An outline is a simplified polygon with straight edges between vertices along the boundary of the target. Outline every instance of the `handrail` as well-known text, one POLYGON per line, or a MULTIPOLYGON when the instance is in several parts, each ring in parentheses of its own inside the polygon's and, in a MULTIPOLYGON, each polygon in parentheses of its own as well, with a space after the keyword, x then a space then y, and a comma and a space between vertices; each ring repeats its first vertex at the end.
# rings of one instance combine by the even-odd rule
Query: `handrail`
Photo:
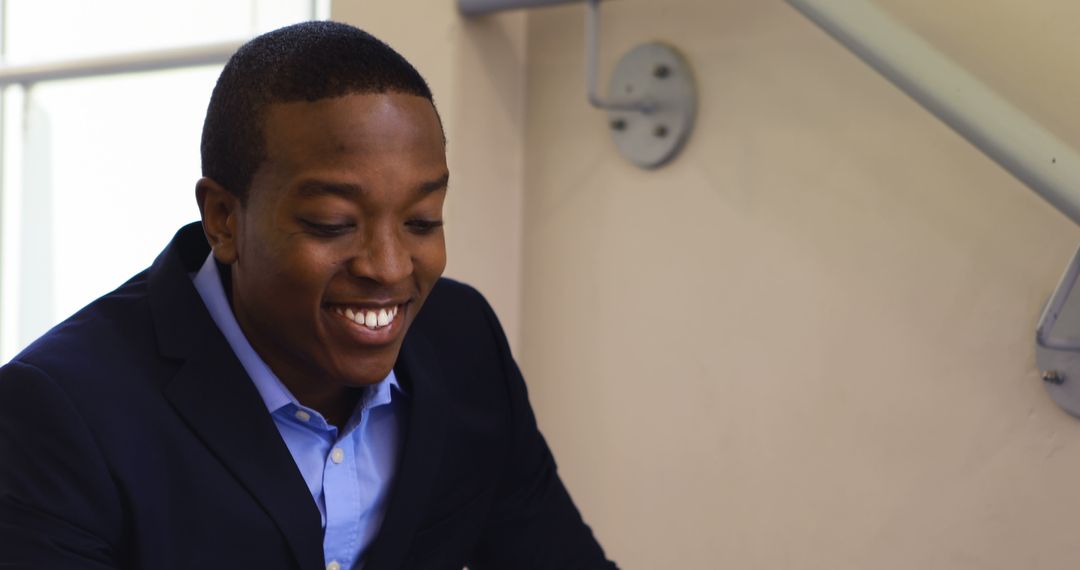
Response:
POLYGON ((583 0, 458 0, 458 6, 459 10, 463 15, 470 16, 484 15, 495 12, 524 8, 540 7, 557 4, 580 2, 583 0))
POLYGON ((899 24, 868 0, 785 0, 856 55, 1073 221, 1080 225, 1080 159, 1074 150, 917 35, 899 24))

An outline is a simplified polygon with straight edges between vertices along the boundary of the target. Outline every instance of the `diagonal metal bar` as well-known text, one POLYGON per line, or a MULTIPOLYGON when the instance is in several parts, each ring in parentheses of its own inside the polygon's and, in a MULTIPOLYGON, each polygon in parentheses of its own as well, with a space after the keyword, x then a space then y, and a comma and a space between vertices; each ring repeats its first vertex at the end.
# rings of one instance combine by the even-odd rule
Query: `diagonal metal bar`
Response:
POLYGON ((923 39, 895 21, 871 2, 864 0, 785 0, 856 55, 1073 221, 1080 225, 1080 158, 1072 148, 985 85, 969 72, 939 52, 923 39))

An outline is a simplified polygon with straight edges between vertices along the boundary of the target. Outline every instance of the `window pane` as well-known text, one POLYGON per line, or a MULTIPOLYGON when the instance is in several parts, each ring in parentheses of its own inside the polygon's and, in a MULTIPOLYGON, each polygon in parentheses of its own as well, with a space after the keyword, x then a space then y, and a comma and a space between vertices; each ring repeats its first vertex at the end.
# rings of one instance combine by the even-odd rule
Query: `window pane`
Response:
POLYGON ((10 62, 21 62, 88 57, 108 53, 119 53, 241 39, 291 23, 311 18, 312 0, 186 0, 182 2, 159 0, 6 0, 8 25, 5 58, 10 62))
POLYGON ((193 187, 200 174, 199 141, 206 104, 221 67, 209 67, 47 83, 28 91, 23 146, 22 219, 19 292, 19 334, 21 346, 98 296, 104 294, 150 264, 180 226, 199 218, 193 187))
MULTIPOLYGON (((4 89, 2 164, 3 184, 0 191, 0 364, 54 324, 147 266, 181 224, 198 219, 193 186, 200 173, 199 141, 206 104, 221 66, 39 83, 28 89, 14 85, 4 89)), ((190 0, 183 2, 157 0, 4 0, 4 62, 33 63, 241 40, 272 29, 328 13, 328 0, 190 0)))

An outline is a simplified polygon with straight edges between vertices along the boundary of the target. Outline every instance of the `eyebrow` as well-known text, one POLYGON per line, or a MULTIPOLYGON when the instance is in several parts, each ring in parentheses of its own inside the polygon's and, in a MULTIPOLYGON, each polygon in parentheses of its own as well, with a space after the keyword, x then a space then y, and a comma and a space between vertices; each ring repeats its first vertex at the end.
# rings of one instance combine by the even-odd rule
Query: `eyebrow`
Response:
MULTIPOLYGON (((302 183, 297 190, 301 197, 315 197, 328 194, 339 196, 348 199, 354 199, 364 191, 359 185, 344 183, 337 183, 318 180, 310 180, 302 183)), ((448 188, 449 174, 448 172, 436 179, 420 183, 416 188, 415 192, 421 194, 428 194, 448 188)))
POLYGON ((418 186, 418 192, 426 194, 436 192, 436 191, 448 189, 449 171, 437 179, 423 183, 418 186))
POLYGON ((316 180, 309 180, 300 185, 298 189, 299 195, 303 197, 316 197, 327 194, 336 195, 348 199, 353 199, 361 193, 361 189, 358 185, 339 183, 334 183, 316 180))

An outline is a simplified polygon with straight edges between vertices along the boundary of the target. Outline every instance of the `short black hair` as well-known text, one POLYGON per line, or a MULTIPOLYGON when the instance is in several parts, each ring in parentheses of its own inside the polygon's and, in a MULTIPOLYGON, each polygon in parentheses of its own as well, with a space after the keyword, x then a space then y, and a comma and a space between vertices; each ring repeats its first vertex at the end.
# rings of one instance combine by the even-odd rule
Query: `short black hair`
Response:
POLYGON ((309 21, 271 31, 246 42, 227 62, 212 93, 203 128, 201 144, 202 175, 214 180, 244 201, 256 170, 266 157, 266 143, 262 133, 269 104, 302 101, 314 101, 357 93, 399 93, 420 96, 434 103, 430 89, 421 75, 406 59, 386 44, 368 33, 347 24, 325 21, 309 21))

